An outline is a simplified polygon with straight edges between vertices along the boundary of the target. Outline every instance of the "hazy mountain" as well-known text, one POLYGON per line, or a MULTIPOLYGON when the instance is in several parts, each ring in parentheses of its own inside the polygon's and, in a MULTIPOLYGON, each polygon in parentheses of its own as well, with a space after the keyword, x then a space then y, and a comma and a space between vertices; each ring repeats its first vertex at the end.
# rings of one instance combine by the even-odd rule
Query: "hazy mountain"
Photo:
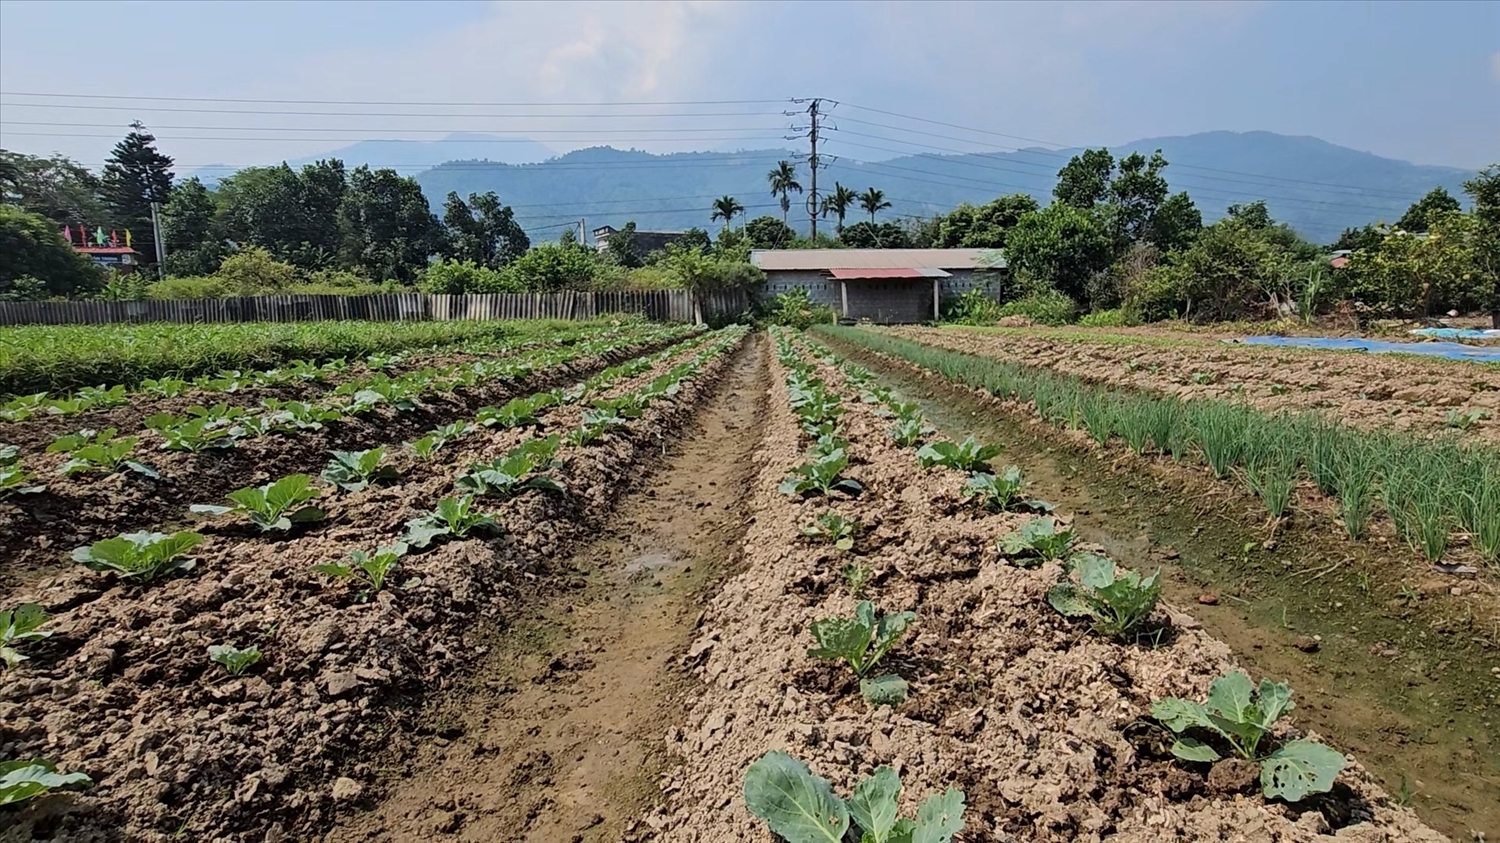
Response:
MULTIPOLYGON (((296 168, 319 160, 335 158, 343 161, 349 170, 366 163, 374 168, 391 167, 404 175, 412 175, 444 162, 470 159, 485 160, 496 163, 518 164, 545 161, 556 156, 555 151, 537 142, 522 138, 512 138, 480 133, 452 133, 440 140, 426 141, 392 140, 367 140, 308 157, 288 160, 288 164, 296 168)), ((221 165, 212 165, 178 175, 184 178, 195 175, 211 186, 234 170, 221 165)))
MULTIPOLYGON (((634 220, 643 229, 710 228, 710 202, 727 193, 750 207, 749 216, 781 213, 767 189, 766 173, 778 160, 795 154, 783 149, 655 155, 638 151, 599 147, 580 150, 540 163, 500 164, 493 150, 472 160, 454 160, 416 176, 435 208, 450 190, 464 194, 495 190, 537 239, 552 239, 567 222, 585 218, 587 229, 634 220)), ((1116 154, 1161 149, 1170 164, 1165 173, 1174 190, 1188 190, 1208 222, 1220 218, 1229 204, 1265 199, 1274 215, 1317 242, 1331 242, 1343 228, 1398 218, 1412 202, 1436 185, 1461 197, 1461 182, 1473 174, 1457 168, 1417 165, 1347 148, 1309 137, 1294 137, 1265 132, 1210 132, 1187 136, 1144 139, 1114 147, 1116 154)), ((1015 152, 956 155, 915 155, 868 163, 840 158, 819 174, 820 190, 838 181, 859 191, 871 186, 884 190, 894 207, 882 214, 928 215, 948 209, 962 201, 983 202, 1005 193, 1026 192, 1048 202, 1057 172, 1077 150, 1023 149, 1015 152)), ((800 231, 807 227, 801 199, 795 196, 791 220, 800 231)), ((377 142, 364 142, 346 150, 372 149, 377 142)), ((369 161, 396 160, 383 151, 369 161)))

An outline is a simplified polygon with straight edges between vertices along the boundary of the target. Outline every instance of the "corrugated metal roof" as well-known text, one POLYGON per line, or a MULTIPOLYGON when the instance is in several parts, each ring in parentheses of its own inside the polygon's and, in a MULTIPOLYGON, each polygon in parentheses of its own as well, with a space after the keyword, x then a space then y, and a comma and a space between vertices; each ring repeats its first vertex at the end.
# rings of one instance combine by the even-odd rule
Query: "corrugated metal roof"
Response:
MULTIPOLYGON (((790 250, 756 250, 751 253, 751 262, 764 271, 787 270, 829 270, 837 268, 906 268, 917 267, 950 269, 980 269, 992 267, 982 256, 996 256, 997 250, 985 249, 794 249, 790 250)), ((993 268, 1003 268, 1006 264, 1000 258, 993 268)))
POLYGON ((835 280, 897 279, 915 279, 947 277, 951 274, 941 269, 912 267, 914 268, 835 268, 828 271, 835 280))

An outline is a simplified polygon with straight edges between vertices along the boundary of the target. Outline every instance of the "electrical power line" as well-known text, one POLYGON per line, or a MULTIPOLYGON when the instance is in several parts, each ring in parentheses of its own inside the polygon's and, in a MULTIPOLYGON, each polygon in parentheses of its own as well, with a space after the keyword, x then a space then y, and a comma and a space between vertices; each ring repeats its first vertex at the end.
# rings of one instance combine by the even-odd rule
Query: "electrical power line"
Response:
MULTIPOLYGON (((446 128, 340 127, 292 127, 163 125, 150 129, 153 133, 158 130, 292 132, 430 133, 451 134, 469 132, 483 134, 525 134, 554 131, 576 134, 606 134, 620 132, 657 133, 676 132, 728 132, 767 131, 770 127, 685 127, 609 129, 539 128, 531 129, 446 128)), ((16 125, 85 128, 112 128, 114 124, 2 120, 0 126, 16 125)), ((456 139, 461 142, 467 139, 456 139)))
POLYGON ((329 111, 323 110, 300 111, 278 110, 183 108, 164 106, 132 106, 7 102, 0 99, 0 106, 80 110, 108 110, 134 112, 143 111, 152 112, 206 114, 344 117, 364 116, 383 117, 440 118, 581 119, 688 118, 739 116, 784 116, 782 111, 682 112, 636 112, 620 114, 580 113, 493 113, 329 111))
POLYGON ((76 99, 137 100, 160 102, 197 102, 275 104, 344 105, 492 107, 570 106, 575 107, 629 107, 667 105, 715 105, 776 104, 787 103, 789 99, 752 99, 730 100, 604 102, 563 101, 551 102, 465 102, 443 101, 260 99, 242 98, 169 96, 108 95, 47 92, 0 91, 0 96, 46 97, 76 99))

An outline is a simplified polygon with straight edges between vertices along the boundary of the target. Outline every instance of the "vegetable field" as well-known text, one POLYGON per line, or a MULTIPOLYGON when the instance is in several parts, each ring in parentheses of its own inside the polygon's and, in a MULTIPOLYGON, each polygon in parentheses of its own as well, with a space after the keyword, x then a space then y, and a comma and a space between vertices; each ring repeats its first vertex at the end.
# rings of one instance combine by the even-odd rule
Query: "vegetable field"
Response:
POLYGON ((13 403, 0 427, 5 466, 0 478, 0 819, 24 840, 225 840, 868 841, 1445 840, 1336 742, 1299 724, 1299 688, 1254 672, 1163 594, 1163 574, 1084 540, 1076 516, 1033 493, 1027 468, 981 437, 939 434, 916 404, 840 353, 847 335, 630 324, 498 325, 493 332, 340 359, 277 360, 255 371, 167 374, 13 403))

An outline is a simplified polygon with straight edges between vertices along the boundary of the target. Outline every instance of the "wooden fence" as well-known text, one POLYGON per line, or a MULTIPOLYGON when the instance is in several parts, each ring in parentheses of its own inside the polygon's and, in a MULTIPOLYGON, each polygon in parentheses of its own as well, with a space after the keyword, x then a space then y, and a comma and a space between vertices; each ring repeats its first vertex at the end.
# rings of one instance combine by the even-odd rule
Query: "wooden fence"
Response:
POLYGON ((360 296, 318 295, 274 295, 238 298, 175 300, 0 302, 0 326, 43 324, 49 325, 166 322, 176 323, 287 322, 329 320, 408 321, 436 320, 587 319, 611 313, 638 313, 657 321, 700 322, 733 317, 749 308, 749 297, 743 290, 694 295, 682 289, 615 292, 564 291, 552 293, 445 295, 403 293, 360 296))

